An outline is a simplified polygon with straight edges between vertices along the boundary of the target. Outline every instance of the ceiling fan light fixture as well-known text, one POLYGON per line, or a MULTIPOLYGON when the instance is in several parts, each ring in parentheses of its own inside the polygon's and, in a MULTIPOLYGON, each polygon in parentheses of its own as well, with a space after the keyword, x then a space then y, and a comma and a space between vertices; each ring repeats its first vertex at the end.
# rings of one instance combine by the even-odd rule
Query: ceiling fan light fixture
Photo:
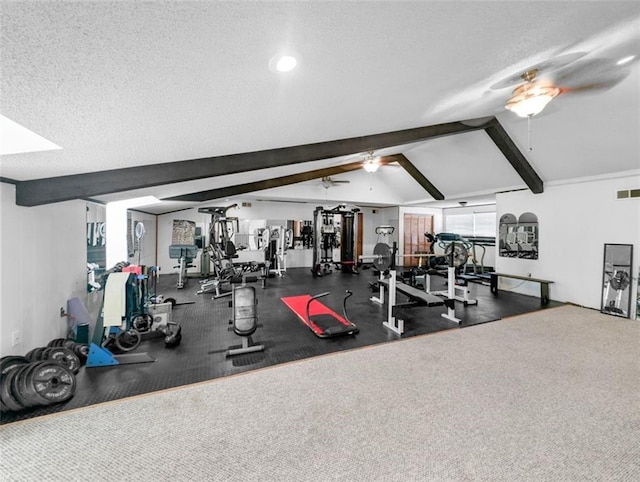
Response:
POLYGON ((375 159, 372 155, 368 155, 370 156, 364 161, 362 166, 367 172, 372 173, 376 172, 380 165, 379 161, 379 157, 375 157, 375 159))
POLYGON ((512 96, 506 103, 505 108, 512 111, 521 117, 531 117, 541 112, 550 101, 560 93, 560 89, 540 82, 534 82, 538 72, 537 69, 531 69, 520 76, 526 82, 515 89, 512 96))
POLYGON ((560 93, 560 89, 556 87, 545 86, 530 84, 525 84, 513 90, 513 95, 506 103, 505 108, 513 112, 521 117, 530 117, 539 114, 545 108, 548 103, 560 93))

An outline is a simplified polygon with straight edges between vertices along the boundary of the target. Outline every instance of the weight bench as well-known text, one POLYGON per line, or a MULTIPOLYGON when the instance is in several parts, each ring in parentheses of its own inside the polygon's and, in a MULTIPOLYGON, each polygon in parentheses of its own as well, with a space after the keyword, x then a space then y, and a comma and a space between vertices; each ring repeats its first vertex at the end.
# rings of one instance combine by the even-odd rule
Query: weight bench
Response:
MULTIPOLYGON (((404 307, 423 306, 431 307, 444 305, 444 299, 401 282, 396 282, 396 291, 401 293, 408 297, 411 301, 404 303, 394 305, 400 308, 404 307)), ((388 289, 389 285, 388 280, 381 280, 378 282, 388 289)))
POLYGON ((489 273, 491 277, 490 286, 491 293, 495 296, 498 296, 498 278, 501 277, 527 281, 536 282, 540 284, 540 289, 541 305, 547 305, 549 302, 549 284, 555 283, 553 281, 535 278, 527 276, 516 275, 493 272, 494 273, 489 273))
POLYGON ((357 326, 348 319, 346 308, 346 301, 352 295, 351 291, 347 290, 346 295, 343 301, 343 309, 344 317, 339 315, 317 299, 327 296, 330 292, 322 293, 314 296, 308 295, 304 295, 280 298, 315 335, 321 338, 328 338, 343 335, 353 335, 359 332, 357 326))
POLYGON ((227 356, 231 356, 260 351, 264 351, 264 345, 249 345, 249 338, 256 330, 258 326, 257 319, 257 301, 254 287, 243 285, 237 287, 233 287, 231 304, 233 309, 233 331, 242 338, 242 348, 228 349, 227 356))
POLYGON ((387 309, 387 321, 383 322, 384 326, 401 335, 404 331, 404 320, 396 318, 397 309, 419 306, 433 307, 445 305, 448 309, 448 313, 441 316, 459 324, 459 320, 455 317, 454 306, 455 300, 451 297, 447 299, 434 295, 418 289, 406 284, 397 282, 395 270, 391 270, 388 279, 384 279, 382 273, 378 282, 380 290, 380 297, 372 297, 370 300, 384 305, 384 289, 386 288, 389 293, 389 297, 387 309), (409 298, 409 301, 404 303, 396 303, 396 297, 398 291, 409 298))

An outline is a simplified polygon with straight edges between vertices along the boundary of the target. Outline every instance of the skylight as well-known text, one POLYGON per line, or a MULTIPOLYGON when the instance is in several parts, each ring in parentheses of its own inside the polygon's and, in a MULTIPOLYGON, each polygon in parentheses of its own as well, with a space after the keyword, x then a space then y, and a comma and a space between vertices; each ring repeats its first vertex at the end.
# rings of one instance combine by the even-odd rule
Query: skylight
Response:
POLYGON ((61 147, 4 116, 0 115, 0 155, 17 154, 42 151, 62 149, 61 147))

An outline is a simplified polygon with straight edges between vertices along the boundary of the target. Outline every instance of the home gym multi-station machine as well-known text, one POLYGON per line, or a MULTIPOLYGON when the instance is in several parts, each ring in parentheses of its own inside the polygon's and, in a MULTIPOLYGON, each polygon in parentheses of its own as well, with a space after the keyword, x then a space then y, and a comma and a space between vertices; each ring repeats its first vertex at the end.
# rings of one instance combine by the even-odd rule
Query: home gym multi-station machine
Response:
POLYGON ((233 237, 238 231, 238 218, 228 216, 228 211, 233 208, 237 208, 237 204, 224 207, 209 207, 199 208, 198 212, 211 215, 209 231, 208 258, 212 268, 211 276, 203 282, 197 294, 215 291, 215 298, 230 295, 229 306, 232 310, 231 329, 243 340, 240 348, 230 348, 226 351, 227 356, 263 351, 265 345, 250 344, 250 338, 258 326, 256 288, 246 283, 260 281, 265 289, 272 260, 280 276, 287 266, 284 260, 287 235, 285 230, 266 229, 261 232, 258 241, 258 246, 266 252, 264 262, 233 262, 238 256, 233 237), (223 291, 227 284, 230 288, 223 291))
POLYGON ((238 231, 238 217, 229 217, 227 213, 230 209, 238 207, 234 204, 226 207, 207 207, 199 208, 198 212, 211 215, 209 231, 208 258, 212 271, 207 279, 202 282, 197 294, 215 291, 215 297, 229 295, 231 291, 223 291, 223 286, 235 283, 261 280, 263 289, 266 285, 270 263, 267 259, 263 263, 253 262, 246 262, 238 263, 234 261, 238 256, 236 247, 232 239, 233 235, 238 231), (262 272, 257 276, 248 273, 262 272))
POLYGON ((341 204, 327 209, 319 205, 313 212, 313 257, 312 272, 314 276, 322 276, 332 272, 332 267, 339 269, 344 273, 358 274, 356 254, 357 213, 361 210, 355 207, 349 209, 346 205, 341 204))

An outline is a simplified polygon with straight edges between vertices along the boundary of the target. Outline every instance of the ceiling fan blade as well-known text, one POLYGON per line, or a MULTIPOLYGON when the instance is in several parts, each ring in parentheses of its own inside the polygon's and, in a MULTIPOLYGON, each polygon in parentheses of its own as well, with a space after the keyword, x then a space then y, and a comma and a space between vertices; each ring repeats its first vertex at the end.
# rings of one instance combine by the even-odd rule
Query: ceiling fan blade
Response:
POLYGON ((554 74, 554 83, 565 92, 574 92, 590 90, 606 90, 622 82, 631 72, 631 70, 617 65, 615 61, 609 59, 596 58, 592 59, 586 59, 577 62, 573 65, 554 74))
POLYGON ((619 75, 615 78, 613 77, 609 80, 605 82, 596 82, 568 88, 562 88, 561 91, 562 94, 570 94, 573 96, 577 94, 595 94, 603 92, 609 90, 614 87, 621 82, 626 78, 628 74, 624 75, 619 75))
POLYGON ((510 87, 513 88, 524 82, 523 75, 527 72, 535 71, 538 73, 537 77, 541 78, 553 72, 571 65, 587 54, 583 52, 575 52, 557 56, 520 70, 501 80, 491 85, 489 90, 498 90, 510 87))

